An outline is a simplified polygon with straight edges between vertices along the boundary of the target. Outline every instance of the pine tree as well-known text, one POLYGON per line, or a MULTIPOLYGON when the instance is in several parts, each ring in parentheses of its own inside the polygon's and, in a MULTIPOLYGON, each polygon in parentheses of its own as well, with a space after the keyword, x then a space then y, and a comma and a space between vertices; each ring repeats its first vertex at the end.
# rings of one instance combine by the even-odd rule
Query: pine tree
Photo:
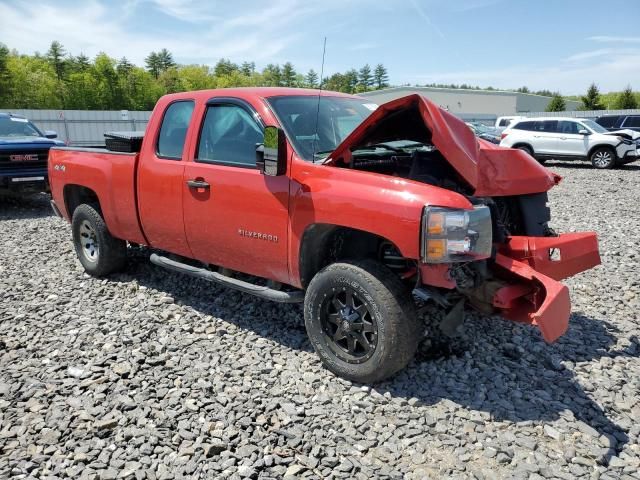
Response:
POLYGON ((388 73, 386 69, 383 64, 378 64, 374 70, 374 74, 373 78, 377 89, 381 89, 388 86, 388 73))
POLYGON ((604 110, 604 106, 600 102, 600 95, 599 90, 596 84, 592 83, 588 89, 586 95, 581 97, 582 105, 580 110, 604 110))
POLYGON ((283 65, 282 72, 282 81, 284 86, 288 87, 292 87, 296 86, 296 74, 295 70, 293 66, 289 61, 283 65))
POLYGON ((80 71, 86 71, 90 66, 90 60, 87 56, 82 53, 81 54, 76 57, 75 56, 74 62, 77 70, 80 71))
POLYGON ((171 53, 164 47, 157 55, 158 59, 158 63, 161 73, 169 69, 169 68, 176 67, 176 64, 171 53))
POLYGON ((358 72, 354 69, 349 69, 344 75, 345 86, 343 90, 339 90, 348 93, 355 93, 358 87, 359 80, 359 76, 358 72))
POLYGON ((282 73, 279 65, 275 64, 268 64, 264 69, 262 73, 264 79, 263 81, 266 86, 282 86, 282 73))
POLYGON ((216 64, 214 68, 214 76, 219 77, 230 76, 234 72, 239 70, 238 66, 229 60, 222 58, 216 64))
POLYGON ((305 78, 305 83, 308 88, 316 88, 318 85, 318 74, 312 69, 310 69, 307 74, 305 78))
POLYGON ((359 70, 358 75, 359 85, 363 91, 369 90, 373 85, 373 79, 370 66, 366 64, 359 70))
POLYGON ((566 110, 566 103, 563 97, 558 93, 554 93, 551 100, 547 106, 545 111, 550 112, 557 112, 566 110))
POLYGON ((57 41, 53 41, 50 46, 49 50, 46 54, 46 58, 53 67, 55 71, 57 77, 60 82, 63 78, 66 61, 64 57, 66 53, 63 46, 57 41))
POLYGON ((122 57, 118 63, 116 67, 116 69, 119 75, 126 76, 129 74, 134 67, 134 65, 128 61, 127 57, 122 57))
POLYGON ((157 52, 151 52, 145 59, 145 63, 148 71, 152 74, 156 80, 161 72, 160 61, 157 52))
POLYGON ((253 62, 245 62, 247 61, 243 62, 240 68, 241 73, 246 76, 251 76, 255 71, 255 63, 253 62))
POLYGON ((615 103, 615 109, 638 109, 638 103, 636 98, 630 85, 628 85, 618 96, 615 103))

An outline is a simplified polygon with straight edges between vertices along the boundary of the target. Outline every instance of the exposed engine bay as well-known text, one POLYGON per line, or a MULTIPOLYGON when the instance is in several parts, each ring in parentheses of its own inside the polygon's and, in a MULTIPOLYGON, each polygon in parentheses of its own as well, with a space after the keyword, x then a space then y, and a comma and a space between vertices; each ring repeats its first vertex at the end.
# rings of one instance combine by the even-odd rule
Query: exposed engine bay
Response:
POLYGON ((352 152, 352 161, 348 164, 339 166, 409 179, 453 191, 465 196, 474 205, 484 204, 490 207, 494 221, 494 242, 501 243, 509 236, 517 235, 538 236, 555 236, 555 232, 547 225, 550 220, 550 211, 547 205, 547 192, 542 193, 500 197, 473 197, 474 189, 465 181, 437 149, 434 145, 421 143, 411 140, 400 140, 375 144, 359 148, 352 152))

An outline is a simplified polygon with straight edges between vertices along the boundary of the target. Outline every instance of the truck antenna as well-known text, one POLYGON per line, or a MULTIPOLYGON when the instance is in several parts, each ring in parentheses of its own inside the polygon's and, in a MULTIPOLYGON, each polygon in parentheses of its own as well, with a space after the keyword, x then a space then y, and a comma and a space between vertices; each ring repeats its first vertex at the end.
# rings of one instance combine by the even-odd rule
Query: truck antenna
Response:
POLYGON ((325 59, 326 47, 326 41, 327 39, 325 35, 324 39, 322 61, 321 68, 319 85, 316 116, 315 129, 313 144, 313 148, 312 161, 315 162, 315 158, 317 147, 318 132, 319 118, 320 102, 323 85, 323 75, 325 59))

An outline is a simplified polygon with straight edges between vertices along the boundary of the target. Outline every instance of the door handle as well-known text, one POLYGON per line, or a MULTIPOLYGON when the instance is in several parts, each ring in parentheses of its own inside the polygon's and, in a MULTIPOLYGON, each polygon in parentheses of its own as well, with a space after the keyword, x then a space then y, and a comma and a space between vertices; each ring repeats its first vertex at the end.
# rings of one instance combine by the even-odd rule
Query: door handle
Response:
POLYGON ((200 188, 209 189, 210 187, 209 183, 203 180, 195 179, 193 180, 187 180, 186 183, 187 184, 189 188, 200 188))
POLYGON ((564 136, 563 136, 559 138, 561 138, 561 140, 565 140, 568 138, 564 136))

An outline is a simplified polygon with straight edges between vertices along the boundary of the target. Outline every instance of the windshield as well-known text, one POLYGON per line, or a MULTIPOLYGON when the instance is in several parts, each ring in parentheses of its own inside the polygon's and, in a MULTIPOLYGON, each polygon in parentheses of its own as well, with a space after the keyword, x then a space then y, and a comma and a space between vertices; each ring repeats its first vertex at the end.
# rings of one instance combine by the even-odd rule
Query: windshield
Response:
POLYGON ((314 152, 316 158, 327 156, 378 106, 364 100, 349 98, 335 97, 299 96, 282 96, 267 99, 272 108, 275 112, 295 150, 304 160, 314 160, 314 152))
POLYGON ((36 137, 42 137, 42 133, 31 123, 27 119, 16 117, 0 117, 0 138, 36 137))
POLYGON ((591 120, 582 120, 581 123, 589 128, 593 131, 597 133, 608 133, 608 130, 603 127, 595 122, 591 120))

